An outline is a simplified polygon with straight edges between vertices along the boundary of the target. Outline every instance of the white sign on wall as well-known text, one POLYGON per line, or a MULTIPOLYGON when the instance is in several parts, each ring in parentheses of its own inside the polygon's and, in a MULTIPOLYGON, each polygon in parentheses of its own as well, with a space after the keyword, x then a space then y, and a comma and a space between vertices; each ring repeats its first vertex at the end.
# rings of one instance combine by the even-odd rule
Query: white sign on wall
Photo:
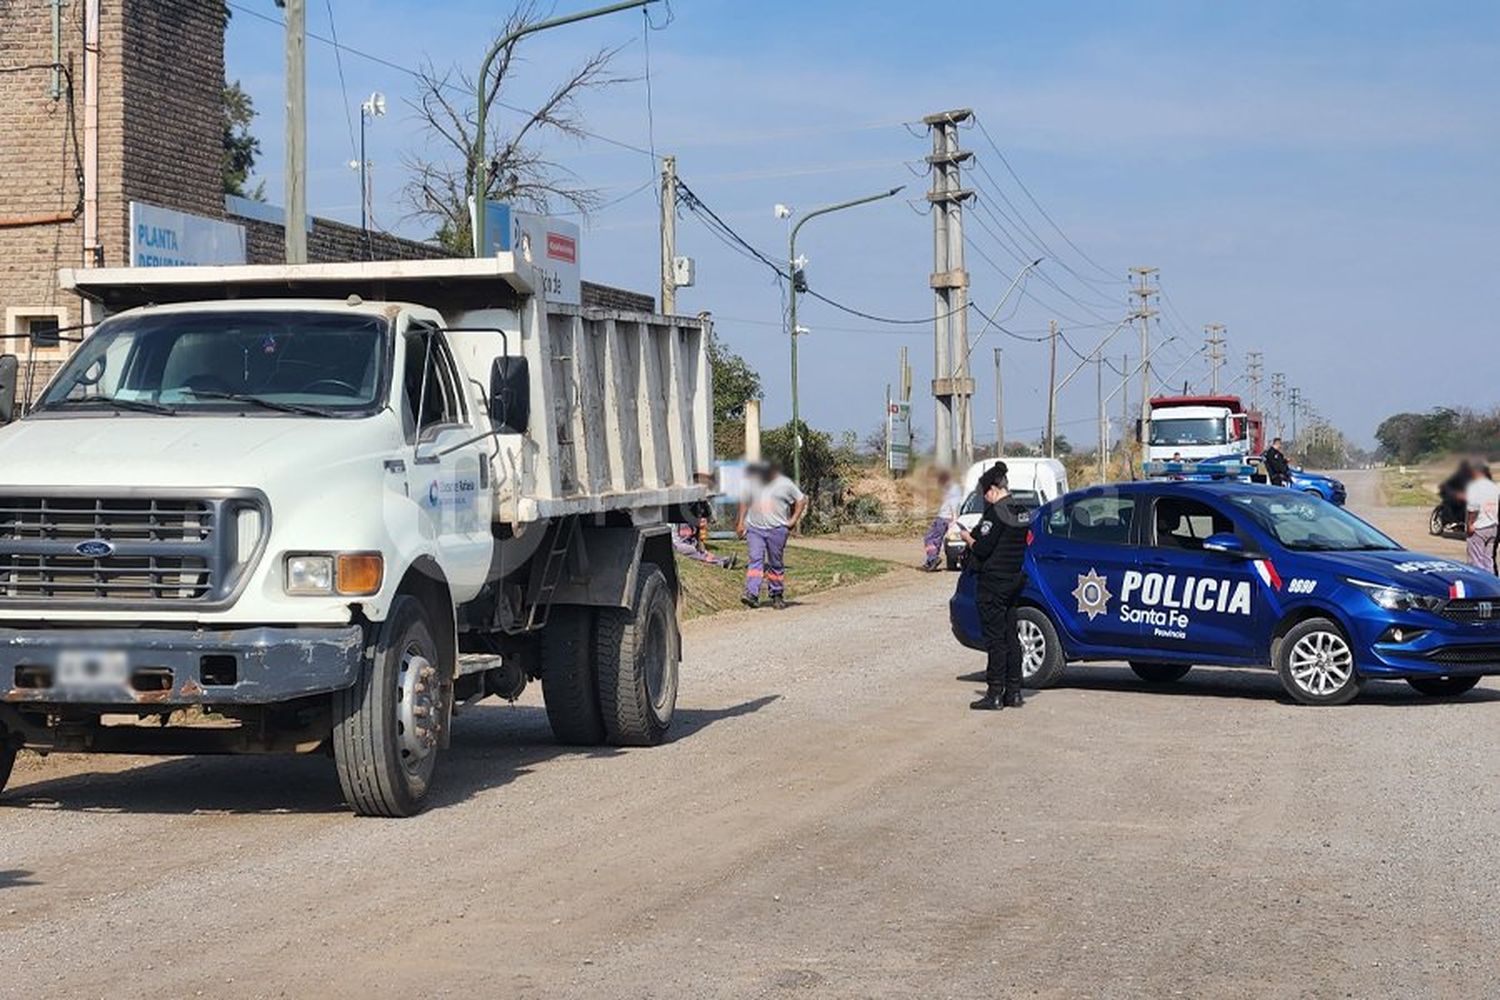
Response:
POLYGON ((142 267, 245 264, 247 259, 245 228, 241 225, 132 200, 129 206, 130 232, 130 266, 142 267))
POLYGON ((579 228, 576 224, 553 218, 512 211, 510 249, 520 258, 532 264, 538 271, 546 299, 551 302, 581 305, 581 273, 579 257, 579 228))

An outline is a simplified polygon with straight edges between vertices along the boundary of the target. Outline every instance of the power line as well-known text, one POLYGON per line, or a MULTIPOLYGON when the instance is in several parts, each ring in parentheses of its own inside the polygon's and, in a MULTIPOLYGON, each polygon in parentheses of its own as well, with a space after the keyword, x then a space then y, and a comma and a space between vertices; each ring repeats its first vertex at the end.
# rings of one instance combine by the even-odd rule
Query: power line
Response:
MULTIPOLYGON (((336 64, 351 150, 351 158, 359 158, 359 153, 355 137, 347 85, 343 68, 341 48, 337 40, 336 23, 331 0, 325 0, 336 64)), ((362 188, 361 199, 367 197, 362 188)))
POLYGON ((959 306, 945 313, 914 319, 898 319, 881 316, 865 312, 843 304, 810 288, 803 292, 839 310, 871 321, 894 325, 925 325, 946 317, 965 311, 966 306, 959 306))
POLYGON ((1070 247, 1084 260, 1108 277, 1115 278, 1116 274, 1098 263, 1073 242, 1041 205, 1020 178, 989 133, 982 120, 976 115, 973 120, 976 126, 1009 174, 1036 209, 1066 243, 1070 247))

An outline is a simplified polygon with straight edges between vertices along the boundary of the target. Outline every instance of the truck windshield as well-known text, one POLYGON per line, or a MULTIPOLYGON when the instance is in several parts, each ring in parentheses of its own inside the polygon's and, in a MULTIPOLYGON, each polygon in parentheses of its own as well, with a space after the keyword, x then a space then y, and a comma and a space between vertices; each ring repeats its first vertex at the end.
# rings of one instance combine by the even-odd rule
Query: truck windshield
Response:
POLYGON ((1154 446, 1181 446, 1222 445, 1228 443, 1229 439, 1226 434, 1226 420, 1222 418, 1201 417, 1197 418, 1153 418, 1150 424, 1150 444, 1154 446))
POLYGON ((373 411, 378 405, 385 372, 387 322, 377 316, 309 311, 208 311, 122 317, 102 324, 69 359, 38 402, 38 410, 115 409, 166 414, 259 410, 320 416, 354 415, 373 411))
POLYGON ((1232 503, 1273 536, 1286 548, 1299 551, 1383 551, 1400 550, 1401 546, 1356 516, 1315 496, 1287 491, 1268 490, 1263 493, 1232 496, 1232 503))

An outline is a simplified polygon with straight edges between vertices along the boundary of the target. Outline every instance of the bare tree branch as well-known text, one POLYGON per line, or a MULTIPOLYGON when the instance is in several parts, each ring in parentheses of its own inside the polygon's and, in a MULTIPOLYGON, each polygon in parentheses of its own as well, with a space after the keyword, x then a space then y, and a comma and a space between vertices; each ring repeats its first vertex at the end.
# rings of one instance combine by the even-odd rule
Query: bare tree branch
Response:
MULTIPOLYGON (((609 72, 609 66, 619 49, 603 49, 591 55, 553 88, 540 106, 516 122, 516 115, 498 106, 514 65, 517 42, 501 48, 484 83, 487 123, 485 184, 478 200, 496 199, 544 213, 560 203, 586 215, 600 203, 599 192, 580 183, 576 174, 541 153, 537 145, 549 134, 581 141, 586 136, 580 100, 583 94, 629 80, 609 72)), ((437 239, 458 252, 470 249, 470 202, 473 197, 477 147, 476 81, 455 68, 440 69, 427 61, 418 68, 418 96, 408 102, 434 153, 408 153, 402 160, 408 178, 403 192, 412 218, 421 218, 435 225, 437 239)), ((507 18, 499 33, 504 35, 538 19, 539 0, 525 0, 507 18)))

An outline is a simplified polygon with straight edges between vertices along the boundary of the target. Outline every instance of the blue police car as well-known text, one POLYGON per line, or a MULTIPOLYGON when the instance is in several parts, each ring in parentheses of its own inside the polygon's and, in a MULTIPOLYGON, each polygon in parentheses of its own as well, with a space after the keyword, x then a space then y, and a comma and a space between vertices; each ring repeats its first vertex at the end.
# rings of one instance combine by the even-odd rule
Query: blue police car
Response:
MULTIPOLYGON (((1315 495, 1253 484, 1149 481, 1076 491, 1045 505, 1034 516, 1018 619, 1026 684, 1037 689, 1057 683, 1069 661, 1125 661, 1147 682, 1177 681, 1195 665, 1272 667, 1293 699, 1308 704, 1346 704, 1370 678, 1401 678, 1424 695, 1449 696, 1465 693, 1485 674, 1500 674, 1500 578, 1451 561, 1412 553, 1357 517, 1315 495)), ((974 571, 966 568, 949 606, 953 633, 966 647, 983 648, 974 571)))

